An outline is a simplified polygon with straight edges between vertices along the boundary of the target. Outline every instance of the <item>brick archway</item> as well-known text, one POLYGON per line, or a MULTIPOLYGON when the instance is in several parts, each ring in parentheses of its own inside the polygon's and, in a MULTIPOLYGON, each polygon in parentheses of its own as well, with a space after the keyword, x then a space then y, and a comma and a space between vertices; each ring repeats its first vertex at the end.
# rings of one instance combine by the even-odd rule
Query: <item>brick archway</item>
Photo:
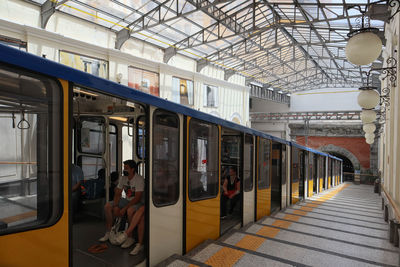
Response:
POLYGON ((346 149, 341 147, 330 144, 328 145, 319 147, 318 150, 328 153, 330 152, 339 154, 344 156, 348 158, 351 162, 354 168, 354 170, 360 170, 360 168, 363 169, 360 164, 360 162, 357 158, 356 156, 346 149))

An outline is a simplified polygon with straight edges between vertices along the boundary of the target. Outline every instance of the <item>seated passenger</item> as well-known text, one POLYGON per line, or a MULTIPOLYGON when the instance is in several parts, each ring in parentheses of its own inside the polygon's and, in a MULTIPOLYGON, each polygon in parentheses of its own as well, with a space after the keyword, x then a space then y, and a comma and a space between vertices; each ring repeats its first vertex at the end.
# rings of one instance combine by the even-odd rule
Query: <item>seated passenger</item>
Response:
POLYGON ((230 202, 230 205, 229 214, 232 214, 235 207, 238 201, 240 201, 240 180, 238 176, 237 178, 237 171, 236 167, 230 167, 229 172, 229 176, 226 177, 223 184, 223 193, 221 199, 221 218, 225 218, 227 214, 226 213, 228 202, 230 202))
MULTIPOLYGON (((128 160, 124 162, 124 176, 121 177, 117 186, 115 190, 114 201, 106 203, 105 207, 106 227, 106 234, 98 241, 104 242, 109 239, 113 221, 115 217, 121 217, 127 214, 128 219, 128 223, 132 221, 133 216, 137 210, 138 211, 140 207, 144 205, 144 199, 143 195, 144 189, 144 178, 136 172, 137 168, 136 162, 132 160, 128 160), (125 192, 126 198, 122 198, 122 194, 123 190, 125 192)), ((130 235, 121 246, 122 248, 126 248, 134 244, 134 240, 130 235)))

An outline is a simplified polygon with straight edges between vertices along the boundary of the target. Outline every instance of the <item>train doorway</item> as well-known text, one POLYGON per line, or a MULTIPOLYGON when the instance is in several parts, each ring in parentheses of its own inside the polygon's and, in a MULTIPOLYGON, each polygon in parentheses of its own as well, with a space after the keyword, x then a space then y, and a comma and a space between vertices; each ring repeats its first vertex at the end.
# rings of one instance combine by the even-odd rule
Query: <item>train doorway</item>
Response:
POLYGON ((354 179, 354 167, 351 161, 346 157, 340 154, 329 152, 331 154, 343 160, 342 167, 343 165, 343 181, 353 181, 354 179))
MULTIPOLYGON (((118 241, 107 236, 107 217, 104 206, 114 200, 119 183, 123 184, 120 203, 123 197, 129 201, 137 195, 142 196, 140 202, 145 203, 145 192, 148 180, 146 176, 148 131, 147 126, 148 116, 144 106, 121 99, 101 94, 84 88, 74 87, 74 92, 72 100, 73 113, 71 141, 72 163, 71 171, 72 181, 71 199, 72 207, 71 211, 73 216, 71 241, 72 259, 72 266, 91 266, 98 265, 129 266, 145 263, 147 239, 145 236, 146 218, 145 212, 140 213, 143 223, 137 226, 129 237, 132 242, 124 247, 125 241, 118 241), (141 183, 140 190, 125 186, 123 169, 125 160, 134 160, 136 164, 128 165, 135 170, 126 175, 136 176, 135 172, 144 178, 141 183), (141 249, 134 255, 129 255, 139 242, 141 249)), ((121 218, 121 222, 118 231, 122 232, 126 231, 129 219, 126 212, 121 218)), ((111 225, 115 223, 111 220, 111 225)))
POLYGON ((282 184, 281 182, 282 178, 282 144, 274 142, 272 142, 272 154, 271 177, 271 214, 281 209, 282 184))
POLYGON ((255 190, 254 183, 255 185, 254 178, 255 176, 254 163, 255 148, 254 143, 254 137, 246 133, 244 137, 243 162, 243 206, 243 225, 247 225, 249 223, 254 221, 255 217, 255 190))
POLYGON ((221 236, 233 227, 242 225, 243 190, 242 187, 243 183, 241 178, 244 177, 242 154, 242 136, 241 134, 231 130, 223 128, 221 134, 221 172, 220 189, 221 195, 220 218, 221 216, 220 225, 221 236))

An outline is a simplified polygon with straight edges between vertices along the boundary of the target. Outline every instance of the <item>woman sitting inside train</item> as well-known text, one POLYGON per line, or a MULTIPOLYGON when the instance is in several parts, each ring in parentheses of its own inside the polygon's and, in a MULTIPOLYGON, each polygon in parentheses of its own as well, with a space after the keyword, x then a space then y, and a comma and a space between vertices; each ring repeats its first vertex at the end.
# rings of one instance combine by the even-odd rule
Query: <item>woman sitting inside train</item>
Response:
POLYGON ((238 176, 237 175, 237 168, 233 166, 229 168, 229 176, 227 176, 224 180, 223 187, 222 185, 223 191, 221 205, 221 216, 222 218, 226 218, 226 213, 228 202, 230 202, 229 215, 231 215, 232 214, 237 203, 240 199, 240 180, 238 176))

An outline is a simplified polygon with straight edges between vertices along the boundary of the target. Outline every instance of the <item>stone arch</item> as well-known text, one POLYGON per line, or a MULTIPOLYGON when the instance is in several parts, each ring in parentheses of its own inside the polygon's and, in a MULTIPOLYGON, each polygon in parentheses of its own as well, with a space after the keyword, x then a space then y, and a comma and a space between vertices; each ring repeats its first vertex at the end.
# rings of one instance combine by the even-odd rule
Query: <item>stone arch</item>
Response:
POLYGON ((354 170, 358 170, 362 169, 360 162, 356 156, 352 153, 346 149, 341 147, 330 144, 328 145, 319 147, 318 150, 319 150, 326 153, 330 153, 330 152, 339 154, 344 156, 348 158, 351 162, 354 168, 354 170))

